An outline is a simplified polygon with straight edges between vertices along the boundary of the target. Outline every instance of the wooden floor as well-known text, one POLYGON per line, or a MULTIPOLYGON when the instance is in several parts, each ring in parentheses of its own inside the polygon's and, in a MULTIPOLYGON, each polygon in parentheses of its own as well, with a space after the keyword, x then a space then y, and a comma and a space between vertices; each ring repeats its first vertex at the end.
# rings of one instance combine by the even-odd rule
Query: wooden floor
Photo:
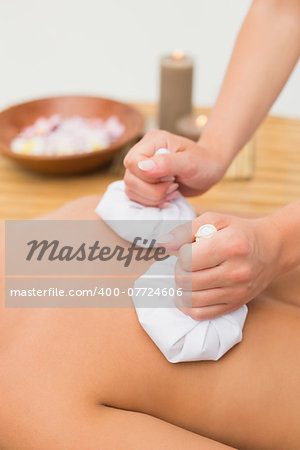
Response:
MULTIPOLYGON (((271 212, 300 197, 300 120, 268 117, 257 132, 256 137, 256 155, 254 176, 252 180, 242 181, 224 180, 203 196, 191 199, 192 205, 200 205, 210 210, 231 210, 239 212, 271 212)), ((90 194, 103 194, 108 184, 117 179, 116 174, 121 172, 112 168, 107 168, 92 174, 62 178, 50 177, 28 172, 19 167, 12 161, 0 155, 0 219, 25 219, 40 215, 56 208, 73 199, 90 194)), ((156 110, 155 105, 139 104, 135 105, 148 116, 150 124, 156 110)))

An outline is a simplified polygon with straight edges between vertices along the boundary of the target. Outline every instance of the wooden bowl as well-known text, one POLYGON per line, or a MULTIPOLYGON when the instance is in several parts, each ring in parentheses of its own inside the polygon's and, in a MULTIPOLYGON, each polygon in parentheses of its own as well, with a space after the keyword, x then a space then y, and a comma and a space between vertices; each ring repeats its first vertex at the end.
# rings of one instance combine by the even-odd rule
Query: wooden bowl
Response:
POLYGON ((143 115, 130 105, 112 100, 103 98, 83 96, 63 96, 36 100, 16 105, 5 110, 0 113, 0 150, 5 155, 13 159, 25 168, 44 173, 51 174, 71 174, 85 172, 89 171, 106 164, 111 160, 120 149, 140 136, 143 130, 144 120, 143 115), (90 117, 106 119, 113 115, 117 116, 125 126, 125 130, 122 136, 108 147, 94 152, 61 156, 43 156, 23 155, 15 153, 11 150, 11 142, 19 133, 25 127, 31 125, 40 117, 48 117, 54 114, 59 114, 63 117, 67 117, 78 115, 89 118, 90 117))

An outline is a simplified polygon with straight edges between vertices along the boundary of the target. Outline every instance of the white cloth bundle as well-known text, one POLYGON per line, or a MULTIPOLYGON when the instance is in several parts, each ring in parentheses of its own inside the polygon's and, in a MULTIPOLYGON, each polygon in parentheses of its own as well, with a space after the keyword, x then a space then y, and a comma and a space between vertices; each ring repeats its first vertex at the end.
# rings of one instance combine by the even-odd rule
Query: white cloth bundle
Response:
POLYGON ((171 201, 170 207, 166 209, 162 209, 155 207, 146 207, 129 199, 126 194, 124 181, 118 181, 109 185, 106 191, 96 209, 96 213, 122 238, 132 243, 137 236, 141 236, 148 240, 149 245, 152 240, 164 235, 185 221, 193 220, 196 216, 192 207, 185 199, 182 195, 171 201), (125 221, 128 221, 127 225, 125 221))
MULTIPOLYGON (((175 306, 172 289, 177 290, 174 277, 175 271, 176 257, 172 256, 165 260, 154 263, 145 274, 135 281, 135 288, 146 288, 146 292, 149 292, 148 288, 161 289, 171 294, 166 296, 161 295, 157 300, 159 305, 153 308, 153 297, 136 295, 138 290, 134 289, 133 300, 139 320, 142 326, 167 359, 173 363, 188 361, 211 360, 217 360, 242 339, 242 331, 248 310, 245 305, 234 312, 211 320, 197 321, 186 315, 175 306)), ((109 186, 97 207, 96 212, 116 233, 124 239, 131 242, 139 235, 148 240, 148 244, 140 244, 146 247, 151 244, 151 240, 156 239, 170 231, 184 221, 189 221, 195 219, 196 215, 193 209, 181 195, 176 199, 172 200, 170 208, 162 209, 151 207, 145 207, 128 199, 125 190, 125 185, 123 181, 117 181, 109 186), (128 221, 127 227, 124 221, 128 221)), ((161 149, 156 153, 168 153, 166 149, 161 149)))
POLYGON ((133 300, 140 323, 148 334, 164 355, 168 361, 174 363, 190 361, 211 360, 217 360, 242 339, 242 331, 247 314, 246 304, 232 313, 209 320, 197 321, 186 315, 175 306, 173 292, 177 292, 174 278, 176 259, 174 255, 165 260, 154 263, 144 275, 135 281, 133 300), (153 296, 142 295, 142 292, 149 292, 149 288, 163 290, 164 288, 169 295, 159 297, 160 306, 151 307, 154 303, 153 296))

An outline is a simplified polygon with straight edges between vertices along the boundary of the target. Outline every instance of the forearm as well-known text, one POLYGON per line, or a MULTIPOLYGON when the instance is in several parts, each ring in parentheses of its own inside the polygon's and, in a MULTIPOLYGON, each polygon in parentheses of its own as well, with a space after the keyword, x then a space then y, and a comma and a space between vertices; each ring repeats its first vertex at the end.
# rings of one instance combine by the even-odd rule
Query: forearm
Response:
POLYGON ((298 200, 290 204, 271 215, 266 219, 269 221, 270 227, 274 227, 276 229, 279 236, 278 269, 278 274, 284 273, 300 265, 300 200, 298 200))
POLYGON ((229 165, 235 155, 249 139, 264 118, 286 82, 299 57, 300 51, 300 2, 296 0, 256 0, 252 5, 239 33, 221 90, 200 142, 216 151, 217 155, 224 160, 224 164, 229 165))

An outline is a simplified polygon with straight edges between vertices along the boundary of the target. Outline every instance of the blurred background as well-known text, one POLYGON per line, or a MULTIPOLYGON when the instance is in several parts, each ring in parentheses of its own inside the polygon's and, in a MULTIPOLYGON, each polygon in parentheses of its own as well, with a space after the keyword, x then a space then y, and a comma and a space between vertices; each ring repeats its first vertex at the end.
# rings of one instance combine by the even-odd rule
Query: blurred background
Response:
MULTIPOLYGON (((227 65, 236 35, 251 2, 247 0, 153 0, 149 1, 133 0, 25 0, 0 0, 0 50, 1 58, 0 109, 27 99, 55 95, 79 93, 109 97, 124 101, 135 102, 157 101, 159 94, 159 61, 161 56, 180 48, 195 59, 194 93, 194 103, 199 106, 213 106, 227 65)), ((300 67, 299 62, 288 83, 272 109, 272 114, 288 117, 300 117, 300 67)))
MULTIPOLYGON (((19 106, 0 112, 0 219, 25 219, 39 216, 81 196, 104 193, 108 185, 124 175, 123 158, 130 147, 149 129, 156 128, 159 108, 161 58, 171 54, 176 49, 182 49, 194 62, 193 93, 193 127, 200 117, 206 119, 216 99, 238 32, 251 4, 250 0, 65 0, 0 0, 0 110, 25 101, 47 97, 70 95, 85 95, 103 97, 133 104, 126 105, 96 98, 91 100, 51 99, 19 106), (66 117, 77 115, 107 119, 115 115, 124 125, 125 131, 111 153, 105 153, 105 145, 85 154, 54 158, 43 161, 42 157, 28 155, 27 140, 18 153, 11 151, 12 141, 24 127, 30 126, 41 117, 49 117, 58 113, 66 117), (94 171, 88 172, 84 164, 94 171)), ((241 214, 271 212, 300 196, 300 62, 298 64, 267 118, 232 163, 223 180, 203 195, 189 199, 194 206, 210 210, 231 211, 241 214)), ((168 102, 161 101, 160 105, 166 104, 166 114, 173 114, 175 100, 181 105, 181 93, 190 98, 186 86, 192 86, 186 74, 186 84, 169 82, 177 67, 166 74, 164 88, 173 87, 168 102)), ((187 135, 177 129, 178 134, 187 135)), ((183 62, 178 60, 179 68, 183 62)))

